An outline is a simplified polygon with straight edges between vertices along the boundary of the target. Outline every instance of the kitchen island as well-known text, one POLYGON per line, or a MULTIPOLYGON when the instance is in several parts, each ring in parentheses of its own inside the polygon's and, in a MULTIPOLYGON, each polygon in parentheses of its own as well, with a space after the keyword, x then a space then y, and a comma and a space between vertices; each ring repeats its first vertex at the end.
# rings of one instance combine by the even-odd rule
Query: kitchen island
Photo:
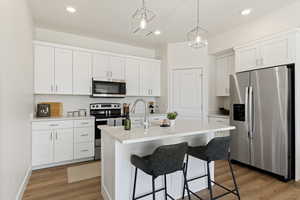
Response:
MULTIPOLYGON (((162 128, 157 124, 153 124, 149 129, 135 128, 129 131, 125 131, 123 127, 117 127, 101 126, 102 133, 101 146, 102 150, 101 173, 101 192, 105 200, 128 200, 132 199, 132 195, 134 174, 134 168, 129 161, 132 154, 143 156, 150 154, 159 146, 179 143, 184 141, 189 143, 192 146, 205 145, 213 138, 215 132, 229 131, 235 129, 235 127, 202 122, 198 120, 177 120, 176 125, 172 127, 162 128)), ((168 184, 168 192, 176 199, 180 198, 182 194, 183 184, 183 180, 182 173, 177 172, 167 176, 168 184)), ((151 192, 151 176, 150 176, 139 170, 137 181, 136 196, 151 192)), ((190 178, 198 176, 206 173, 205 164, 203 161, 191 157, 187 176, 190 178)), ((195 192, 207 188, 207 180, 203 179, 189 183, 190 189, 195 192)), ((162 177, 158 177, 155 182, 157 188, 163 187, 163 181, 162 177)), ((164 199, 164 192, 160 192, 156 194, 157 200, 164 199)), ((214 176, 214 165, 211 164, 212 179, 214 176)), ((145 200, 152 199, 151 195, 145 198, 145 200)))

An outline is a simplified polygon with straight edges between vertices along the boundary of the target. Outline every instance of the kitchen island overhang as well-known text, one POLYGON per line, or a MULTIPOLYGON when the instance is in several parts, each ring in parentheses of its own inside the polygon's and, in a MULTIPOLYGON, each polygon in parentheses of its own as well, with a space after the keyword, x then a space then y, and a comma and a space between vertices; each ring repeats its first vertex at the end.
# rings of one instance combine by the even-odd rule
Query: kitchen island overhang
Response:
MULTIPOLYGON (((134 128, 129 131, 125 131, 123 127, 115 127, 101 126, 102 137, 101 144, 102 148, 101 173, 101 188, 102 194, 105 200, 130 200, 132 196, 134 173, 134 168, 129 161, 132 154, 143 156, 150 154, 159 146, 179 143, 184 141, 189 143, 189 145, 194 146, 205 145, 213 138, 216 132, 229 131, 235 129, 235 126, 230 126, 207 123, 197 120, 177 120, 176 125, 172 127, 162 128, 157 124, 152 126, 146 130, 142 128, 134 128)), ((168 190, 173 197, 181 198, 183 187, 183 180, 182 173, 177 172, 167 176, 168 184, 168 190)), ((137 196, 151 192, 151 177, 140 170, 137 180, 137 196)), ((189 164, 188 174, 188 178, 196 177, 206 173, 205 162, 199 160, 191 157, 189 164)), ((190 189, 195 192, 207 188, 207 180, 204 178, 190 183, 190 189)), ((156 180, 156 187, 159 188, 163 186, 163 179, 159 176, 156 180)), ((164 193, 157 193, 157 199, 164 199, 164 193)), ((214 165, 212 162, 211 167, 212 177, 214 177, 214 165)), ((150 196, 143 199, 153 199, 150 196)))

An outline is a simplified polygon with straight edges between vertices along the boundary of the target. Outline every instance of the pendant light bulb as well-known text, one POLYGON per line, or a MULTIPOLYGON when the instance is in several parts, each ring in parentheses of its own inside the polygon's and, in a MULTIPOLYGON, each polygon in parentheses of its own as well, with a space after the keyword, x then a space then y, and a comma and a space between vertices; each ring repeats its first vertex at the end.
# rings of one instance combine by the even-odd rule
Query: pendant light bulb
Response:
POLYGON ((146 29, 147 25, 147 22, 145 18, 143 17, 140 22, 140 28, 142 29, 146 29))
POLYGON ((199 34, 196 38, 196 42, 199 43, 201 42, 201 36, 199 34))

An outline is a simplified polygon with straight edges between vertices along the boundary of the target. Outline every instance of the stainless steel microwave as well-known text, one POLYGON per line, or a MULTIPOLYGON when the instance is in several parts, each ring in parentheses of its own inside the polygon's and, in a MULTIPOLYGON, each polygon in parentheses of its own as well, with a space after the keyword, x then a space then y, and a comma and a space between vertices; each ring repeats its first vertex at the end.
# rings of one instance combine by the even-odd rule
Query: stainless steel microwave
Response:
POLYGON ((122 98, 126 96, 126 82, 122 81, 115 80, 109 81, 110 80, 93 79, 92 82, 92 94, 91 96, 96 98, 99 97, 121 98, 122 98))

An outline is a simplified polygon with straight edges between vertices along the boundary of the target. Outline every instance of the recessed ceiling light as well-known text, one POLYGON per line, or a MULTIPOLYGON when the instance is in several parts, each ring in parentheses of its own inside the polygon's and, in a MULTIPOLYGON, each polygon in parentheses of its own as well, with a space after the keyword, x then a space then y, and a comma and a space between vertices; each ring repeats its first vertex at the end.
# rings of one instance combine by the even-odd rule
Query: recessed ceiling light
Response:
POLYGON ((159 30, 155 30, 154 33, 156 35, 160 35, 161 33, 161 31, 159 30))
POLYGON ((68 6, 67 5, 66 10, 70 13, 75 13, 77 11, 74 7, 68 6))
POLYGON ((241 15, 246 16, 250 14, 251 14, 252 10, 253 9, 247 8, 249 9, 245 9, 241 11, 241 15))

